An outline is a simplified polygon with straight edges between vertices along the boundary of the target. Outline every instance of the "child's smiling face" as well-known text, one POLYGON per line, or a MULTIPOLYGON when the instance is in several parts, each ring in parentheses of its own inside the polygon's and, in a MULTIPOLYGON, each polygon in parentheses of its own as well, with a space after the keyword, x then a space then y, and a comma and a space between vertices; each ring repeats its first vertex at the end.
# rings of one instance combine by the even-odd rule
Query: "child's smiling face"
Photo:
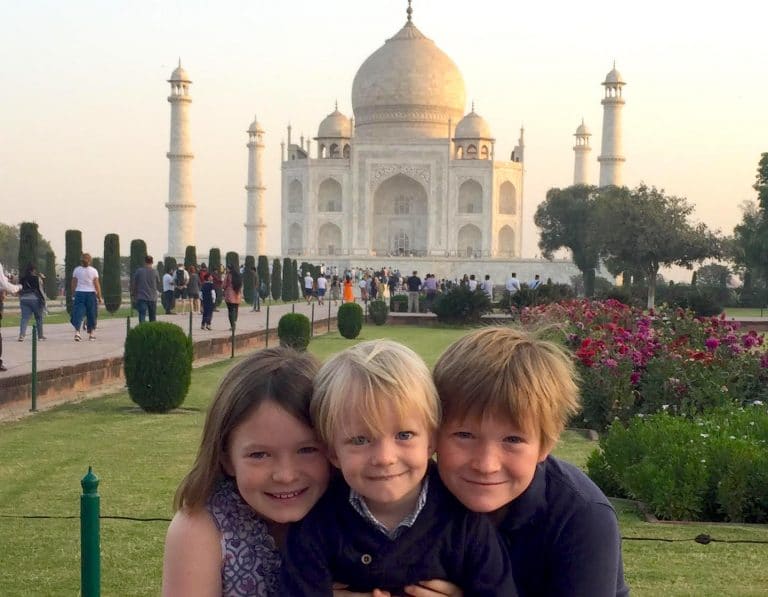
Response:
POLYGON ((438 434, 438 467, 442 480, 449 490, 469 509, 476 512, 493 512, 506 505, 521 495, 532 482, 538 463, 546 458, 548 452, 542 450, 538 430, 524 429, 503 417, 472 417, 444 422, 438 434))
POLYGON ((426 473, 429 460, 434 451, 433 434, 420 416, 400 417, 392 406, 385 406, 381 415, 382 429, 376 431, 370 430, 354 407, 350 409, 341 430, 333 440, 330 449, 330 460, 339 468, 350 487, 363 496, 369 509, 383 523, 402 520, 412 511, 415 506, 426 473))

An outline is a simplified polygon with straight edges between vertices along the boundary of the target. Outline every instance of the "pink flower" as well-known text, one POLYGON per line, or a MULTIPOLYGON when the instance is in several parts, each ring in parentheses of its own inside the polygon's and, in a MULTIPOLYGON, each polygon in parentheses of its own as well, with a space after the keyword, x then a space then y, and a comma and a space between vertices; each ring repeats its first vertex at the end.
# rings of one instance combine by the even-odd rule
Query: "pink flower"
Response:
POLYGON ((714 352, 720 344, 719 340, 715 337, 711 336, 706 339, 705 344, 706 348, 711 351, 714 352))
POLYGON ((633 385, 638 385, 641 377, 640 372, 634 370, 630 376, 630 380, 633 385))

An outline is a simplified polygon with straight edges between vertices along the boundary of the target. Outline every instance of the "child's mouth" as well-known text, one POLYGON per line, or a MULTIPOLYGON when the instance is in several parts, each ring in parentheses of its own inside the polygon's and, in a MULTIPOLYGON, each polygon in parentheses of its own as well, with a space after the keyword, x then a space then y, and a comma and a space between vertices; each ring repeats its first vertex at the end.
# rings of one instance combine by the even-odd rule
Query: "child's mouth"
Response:
POLYGON ((288 500, 293 499, 303 494, 306 490, 306 488, 302 489, 288 492, 277 492, 279 493, 264 492, 270 497, 279 500, 288 500))

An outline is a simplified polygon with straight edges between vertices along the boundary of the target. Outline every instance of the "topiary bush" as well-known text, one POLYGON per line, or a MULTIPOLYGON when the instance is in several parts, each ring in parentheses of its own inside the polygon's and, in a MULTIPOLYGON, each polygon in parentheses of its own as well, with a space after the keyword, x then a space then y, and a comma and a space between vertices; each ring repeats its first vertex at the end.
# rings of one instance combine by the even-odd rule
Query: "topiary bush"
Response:
POLYGON ((391 296, 390 301, 390 310, 393 312, 406 312, 408 305, 408 296, 403 294, 400 294, 391 296))
POLYGON ((281 346, 293 348, 298 351, 305 351, 310 341, 311 333, 311 324, 309 319, 304 315, 300 313, 287 313, 280 318, 278 325, 278 335, 281 346))
POLYGON ((129 394, 132 400, 147 412, 163 413, 182 405, 190 386, 193 355, 193 347, 191 341, 178 325, 165 322, 150 322, 139 325, 130 330, 126 336, 124 354, 124 371, 129 394))
POLYGON ((102 291, 106 310, 110 313, 114 313, 120 308, 122 301, 121 270, 120 269, 120 253, 119 236, 113 233, 105 235, 104 242, 104 254, 102 283, 102 291))
POLYGON ((66 309, 68 313, 72 313, 73 299, 73 294, 71 288, 71 283, 73 271, 80 263, 82 252, 82 234, 80 230, 65 230, 65 264, 64 285, 66 301, 66 309))
POLYGON ((337 323, 340 334, 347 339, 353 339, 357 337, 362 329, 363 319, 363 309, 358 303, 344 303, 339 308, 337 316, 337 323))
POLYGON ((389 307, 384 300, 379 299, 372 301, 368 304, 368 311, 375 325, 382 325, 386 323, 389 311, 389 307))
POLYGON ((439 321, 449 323, 478 323, 482 315, 491 311, 491 302, 487 295, 479 288, 471 292, 468 287, 458 286, 437 297, 432 306, 432 311, 436 314, 439 321))

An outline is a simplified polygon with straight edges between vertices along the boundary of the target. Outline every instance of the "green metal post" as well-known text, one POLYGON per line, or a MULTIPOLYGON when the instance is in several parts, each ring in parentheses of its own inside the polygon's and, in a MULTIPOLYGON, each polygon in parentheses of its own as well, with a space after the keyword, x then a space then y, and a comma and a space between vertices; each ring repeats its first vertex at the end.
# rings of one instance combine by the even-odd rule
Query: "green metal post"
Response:
POLYGON ((191 342, 193 338, 192 325, 193 327, 193 314, 191 310, 190 311, 189 316, 189 320, 188 335, 191 342))
POLYGON ((313 337, 314 335, 314 318, 315 308, 315 304, 314 301, 311 305, 311 321, 310 336, 313 337))
POLYGON ((331 305, 332 301, 328 301, 328 314, 327 325, 328 333, 330 333, 331 329, 331 305))
POLYGON ((83 490, 80 503, 81 535, 81 597, 100 597, 100 531, 99 527, 100 505, 100 498, 98 492, 99 479, 92 473, 92 467, 89 466, 88 472, 80 482, 83 490))
POLYGON ((292 303, 291 308, 292 306, 292 313, 295 313, 295 303, 292 303))
POLYGON ((130 318, 131 320, 130 315, 126 317, 126 336, 130 331, 131 327, 130 318))
POLYGON ((234 358, 235 354, 235 326, 234 323, 231 329, 231 357, 229 358, 234 358))
POLYGON ((37 412, 37 327, 36 323, 32 327, 32 363, 31 368, 31 405, 30 412, 37 412))
POLYGON ((270 310, 270 306, 268 303, 266 313, 266 320, 265 341, 265 347, 269 347, 269 322, 270 310))

